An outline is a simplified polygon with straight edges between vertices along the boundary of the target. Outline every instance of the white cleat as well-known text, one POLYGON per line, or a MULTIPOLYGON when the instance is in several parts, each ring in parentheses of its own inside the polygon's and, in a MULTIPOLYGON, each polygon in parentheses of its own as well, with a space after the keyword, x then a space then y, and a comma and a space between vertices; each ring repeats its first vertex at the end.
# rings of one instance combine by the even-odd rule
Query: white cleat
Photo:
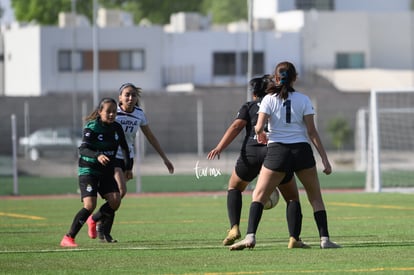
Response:
POLYGON ((242 240, 230 246, 230 250, 242 250, 246 248, 253 249, 255 246, 256 242, 255 238, 255 234, 251 233, 252 234, 247 234, 245 238, 242 240))

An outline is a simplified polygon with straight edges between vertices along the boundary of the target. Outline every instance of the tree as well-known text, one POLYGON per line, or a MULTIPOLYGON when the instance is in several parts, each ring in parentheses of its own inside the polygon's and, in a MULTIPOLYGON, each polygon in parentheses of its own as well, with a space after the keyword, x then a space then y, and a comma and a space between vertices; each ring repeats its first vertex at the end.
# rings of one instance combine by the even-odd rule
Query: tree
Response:
POLYGON ((4 14, 4 10, 2 6, 0 6, 0 20, 2 18, 4 14))
POLYGON ((211 14, 214 23, 226 23, 243 19, 247 19, 247 0, 165 0, 102 0, 101 2, 103 6, 110 8, 118 8, 133 13, 135 23, 138 23, 145 18, 156 24, 165 24, 169 22, 171 14, 178 12, 198 12, 204 14, 211 14))
POLYGON ((157 24, 165 24, 169 22, 171 14, 179 12, 199 12, 201 9, 201 5, 203 1, 185 0, 138 0, 140 1, 132 0, 101 0, 100 3, 105 7, 115 9, 120 9, 132 13, 134 18, 134 23, 139 23, 143 18, 147 19, 151 22, 157 24))
POLYGON ((331 135, 333 144, 338 151, 343 149, 344 144, 346 144, 352 136, 353 132, 350 128, 347 121, 343 118, 338 116, 339 117, 333 118, 328 122, 328 126, 327 129, 328 131, 331 135))
MULTIPOLYGON (((71 12, 72 0, 11 0, 11 6, 13 7, 16 20, 20 22, 31 22, 33 21, 41 25, 56 25, 58 21, 58 16, 59 12, 71 12)), ((83 0, 76 0, 76 7, 77 13, 82 14, 88 17, 88 18, 92 18, 93 4, 92 0, 91 1, 83 0)))
MULTIPOLYGON (((191 11, 195 12, 199 11, 202 1, 186 0, 138 0, 98 0, 98 5, 102 7, 123 10, 132 13, 135 23, 139 23, 141 19, 145 18, 156 24, 165 24, 169 22, 170 14, 181 11, 191 11)), ((24 22, 29 22, 33 21, 41 25, 56 25, 58 21, 58 16, 59 12, 71 12, 72 0, 12 0, 11 4, 15 12, 15 17, 17 21, 24 22)), ((76 13, 86 15, 91 21, 93 9, 93 0, 76 0, 76 13)))
POLYGON ((203 0, 202 11, 206 14, 212 14, 212 22, 220 24, 227 23, 237 21, 242 19, 247 20, 248 13, 247 10, 247 0, 203 0))
MULTIPOLYGON (((247 18, 247 1, 243 0, 98 0, 98 4, 102 7, 113 9, 118 9, 129 12, 133 15, 134 21, 137 25, 142 19, 146 19, 155 24, 165 24, 169 22, 171 14, 179 12, 198 12, 204 14, 211 14, 214 23, 226 23, 247 18)), ((22 22, 29 22, 33 21, 41 25, 56 25, 58 21, 58 16, 59 12, 71 12, 72 0, 11 0, 11 4, 14 10, 16 20, 22 22)), ((92 22, 93 0, 76 0, 76 13, 86 15, 92 22)))

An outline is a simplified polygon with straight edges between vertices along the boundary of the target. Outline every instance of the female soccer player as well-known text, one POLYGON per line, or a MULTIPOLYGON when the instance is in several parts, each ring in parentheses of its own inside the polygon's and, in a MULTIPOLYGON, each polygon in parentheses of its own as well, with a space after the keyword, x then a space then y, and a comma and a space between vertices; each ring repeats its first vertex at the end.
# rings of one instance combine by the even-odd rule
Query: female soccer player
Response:
MULTIPOLYGON (((208 159, 213 159, 217 156, 219 159, 221 153, 238 135, 243 129, 247 129, 236 165, 229 180, 227 196, 227 210, 230 223, 230 229, 226 237, 223 241, 223 245, 232 245, 236 239, 241 237, 239 228, 242 205, 242 193, 250 182, 256 178, 260 171, 267 149, 266 144, 262 144, 258 143, 254 130, 257 120, 257 115, 262 98, 266 95, 265 91, 268 85, 271 81, 270 75, 265 75, 249 81, 249 87, 253 95, 253 100, 244 104, 240 109, 235 120, 229 127, 216 147, 209 152, 208 159)), ((297 186, 294 178, 293 173, 289 173, 278 187, 287 204, 286 209, 286 214, 290 238, 288 248, 309 248, 309 246, 302 242, 299 237, 301 232, 302 220, 302 215, 297 186)))
MULTIPOLYGON (((123 83, 119 89, 118 103, 116 121, 122 126, 129 149, 131 166, 133 165, 133 159, 136 153, 135 146, 135 141, 139 128, 143 132, 148 141, 160 156, 171 175, 174 171, 174 166, 167 157, 156 137, 151 130, 147 119, 144 112, 139 106, 139 101, 142 91, 142 90, 131 83, 123 83)), ((114 240, 111 236, 110 231, 115 217, 107 217, 103 218, 98 212, 88 219, 89 235, 92 239, 98 237, 100 240, 108 242, 114 242, 114 240), (104 232, 103 228, 107 228, 109 232, 104 232), (107 226, 101 226, 101 224, 105 224, 107 226)), ((126 169, 122 151, 118 150, 115 161, 115 178, 119 188, 122 199, 127 191, 126 182, 134 177, 132 171, 126 169)))
POLYGON ((111 217, 119 207, 121 199, 118 186, 114 176, 115 155, 120 146, 125 157, 125 166, 127 170, 131 170, 132 164, 130 161, 129 150, 122 127, 120 124, 115 121, 117 106, 116 100, 109 98, 104 98, 100 102, 97 108, 86 119, 86 124, 83 131, 83 138, 82 143, 79 149, 80 156, 78 165, 79 185, 83 207, 75 216, 69 231, 62 239, 60 245, 63 247, 76 247, 75 238, 83 225, 96 207, 98 192, 106 201, 98 211, 101 216, 111 217))
POLYGON ((230 247, 231 250, 240 250, 246 248, 253 248, 256 242, 255 236, 262 214, 263 206, 270 194, 279 184, 288 172, 294 171, 303 185, 307 193, 308 199, 313 208, 314 216, 320 234, 320 248, 339 248, 340 246, 330 241, 327 222, 327 216, 322 196, 316 168, 316 164, 309 141, 310 140, 320 154, 324 168, 323 172, 328 175, 333 172, 314 122, 314 110, 309 97, 295 90, 292 85, 296 80, 297 74, 294 65, 289 62, 282 62, 275 67, 275 84, 269 87, 259 109, 258 121, 255 127, 255 131, 259 142, 267 144, 268 149, 257 183, 250 208, 247 235, 243 240, 230 247), (268 134, 263 130, 268 122, 268 134))

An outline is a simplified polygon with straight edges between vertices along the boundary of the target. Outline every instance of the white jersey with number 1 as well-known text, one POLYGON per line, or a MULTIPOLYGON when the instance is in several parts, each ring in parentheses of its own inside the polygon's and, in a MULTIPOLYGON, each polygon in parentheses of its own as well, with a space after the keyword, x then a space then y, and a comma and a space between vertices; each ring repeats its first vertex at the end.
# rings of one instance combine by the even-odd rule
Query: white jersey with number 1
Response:
MULTIPOLYGON (((146 118, 145 114, 142 109, 138 107, 134 107, 134 110, 130 113, 123 111, 118 105, 117 112, 116 121, 121 124, 124 131, 126 140, 128 144, 129 149, 131 158, 134 158, 135 154, 135 139, 139 130, 141 126, 144 126, 148 124, 147 118, 146 118)), ((116 157, 120 159, 124 159, 122 151, 118 149, 116 157)))
POLYGON ((280 98, 275 94, 265 96, 262 101, 258 112, 269 114, 268 127, 268 143, 277 142, 290 144, 304 142, 309 142, 307 134, 307 129, 304 120, 304 116, 307 115, 314 114, 314 109, 309 97, 299 92, 295 91, 296 92, 289 92, 288 98, 284 100, 280 98))

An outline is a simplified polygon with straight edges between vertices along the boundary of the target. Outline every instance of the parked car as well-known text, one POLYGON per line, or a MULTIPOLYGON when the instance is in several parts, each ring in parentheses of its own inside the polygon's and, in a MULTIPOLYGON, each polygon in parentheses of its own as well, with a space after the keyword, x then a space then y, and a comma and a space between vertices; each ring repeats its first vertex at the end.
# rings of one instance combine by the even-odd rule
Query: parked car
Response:
POLYGON ((37 130, 31 134, 27 137, 23 137, 19 139, 19 152, 23 154, 27 154, 31 160, 36 161, 42 156, 48 153, 55 153, 59 154, 63 152, 73 152, 77 155, 77 149, 81 143, 81 136, 80 132, 73 131, 70 127, 61 127, 59 128, 44 128, 37 130))

